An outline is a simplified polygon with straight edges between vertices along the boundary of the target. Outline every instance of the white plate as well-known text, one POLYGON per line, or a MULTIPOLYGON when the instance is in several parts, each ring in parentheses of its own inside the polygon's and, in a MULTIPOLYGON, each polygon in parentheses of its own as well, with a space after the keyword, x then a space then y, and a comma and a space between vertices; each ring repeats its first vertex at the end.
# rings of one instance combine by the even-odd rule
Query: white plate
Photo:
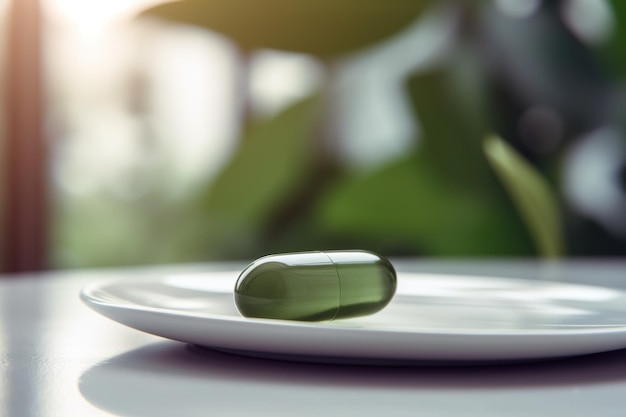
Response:
POLYGON ((626 348, 626 292, 607 288, 531 280, 424 274, 399 274, 397 295, 384 310, 372 316, 328 322, 316 323, 242 318, 233 304, 232 290, 239 272, 202 273, 137 280, 117 280, 89 286, 82 291, 81 297, 92 308, 113 320, 142 331, 191 344, 253 356, 326 362, 385 364, 465 363, 502 362, 547 359, 594 353, 626 348))

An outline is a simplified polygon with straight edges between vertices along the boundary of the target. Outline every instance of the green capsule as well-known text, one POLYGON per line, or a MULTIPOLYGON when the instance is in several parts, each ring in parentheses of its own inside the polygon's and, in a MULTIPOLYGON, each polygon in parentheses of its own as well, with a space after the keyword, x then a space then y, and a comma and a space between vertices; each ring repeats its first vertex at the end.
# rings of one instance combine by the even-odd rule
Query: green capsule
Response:
POLYGON ((235 286, 235 304, 242 315, 248 317, 309 321, 331 320, 372 314, 384 308, 391 301, 396 289, 396 274, 394 268, 386 258, 368 251, 332 251, 324 252, 316 251, 265 256, 249 264, 240 275, 235 286))

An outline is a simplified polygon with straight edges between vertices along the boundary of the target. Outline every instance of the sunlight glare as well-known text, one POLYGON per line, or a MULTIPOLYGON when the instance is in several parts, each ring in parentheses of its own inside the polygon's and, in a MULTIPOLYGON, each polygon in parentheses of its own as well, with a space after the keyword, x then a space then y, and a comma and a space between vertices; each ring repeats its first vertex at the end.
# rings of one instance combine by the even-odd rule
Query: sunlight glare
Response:
POLYGON ((44 5, 48 10, 49 13, 76 26, 84 36, 96 35, 102 31, 108 23, 115 20, 129 18, 150 5, 163 2, 158 0, 94 0, 90 1, 78 0, 47 0, 44 5))

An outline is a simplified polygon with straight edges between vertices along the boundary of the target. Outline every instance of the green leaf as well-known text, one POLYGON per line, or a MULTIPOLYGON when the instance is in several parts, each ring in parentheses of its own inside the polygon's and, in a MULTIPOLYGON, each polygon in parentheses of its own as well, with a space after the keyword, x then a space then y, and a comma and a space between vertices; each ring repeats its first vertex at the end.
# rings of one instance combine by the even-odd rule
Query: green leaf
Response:
POLYGON ((488 136, 484 142, 484 150, 488 160, 513 200, 532 235, 538 251, 542 256, 549 258, 558 257, 564 253, 564 244, 559 211, 556 199, 547 182, 542 175, 509 145, 496 136, 488 136))
POLYGON ((279 208, 308 183, 315 170, 314 134, 319 118, 319 95, 297 103, 274 118, 252 127, 248 135, 243 138, 237 152, 209 189, 200 197, 197 207, 203 217, 202 223, 194 226, 196 231, 201 230, 205 244, 198 245, 206 249, 207 255, 227 257, 248 252, 257 249, 265 227, 279 208))
POLYGON ((269 48, 308 53, 324 57, 334 56, 365 47, 390 36, 411 23, 421 12, 430 0, 235 0, 185 0, 155 6, 145 11, 144 15, 167 19, 209 28, 230 37, 245 49, 269 48))
POLYGON ((450 65, 427 72, 415 74, 408 81, 408 89, 413 106, 415 118, 419 120, 422 134, 419 151, 423 155, 420 163, 429 164, 434 174, 451 184, 462 184, 464 188, 483 189, 488 185, 493 176, 485 162, 481 146, 482 139, 491 129, 490 116, 486 104, 485 92, 486 87, 482 81, 475 55, 461 50, 456 52, 450 65))
POLYGON ((524 233, 499 202, 496 195, 480 193, 449 182, 428 165, 420 153, 397 161, 367 176, 357 176, 347 179, 328 192, 320 202, 318 209, 320 228, 335 235, 361 243, 360 246, 383 252, 400 250, 408 254, 447 256, 502 256, 528 252, 525 238, 511 238, 524 233))

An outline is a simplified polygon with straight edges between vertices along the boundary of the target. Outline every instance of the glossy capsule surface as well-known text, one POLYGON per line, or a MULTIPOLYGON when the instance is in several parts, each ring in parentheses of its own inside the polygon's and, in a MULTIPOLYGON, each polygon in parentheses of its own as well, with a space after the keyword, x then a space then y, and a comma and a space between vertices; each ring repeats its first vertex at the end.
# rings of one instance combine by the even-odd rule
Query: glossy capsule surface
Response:
POLYGON ((237 308, 243 316, 251 317, 290 320, 313 321, 332 320, 366 315, 374 313, 385 307, 395 294, 397 283, 395 270, 392 265, 386 258, 368 251, 317 251, 274 255, 266 256, 258 259, 246 267, 240 275, 235 286, 234 297, 237 308))

